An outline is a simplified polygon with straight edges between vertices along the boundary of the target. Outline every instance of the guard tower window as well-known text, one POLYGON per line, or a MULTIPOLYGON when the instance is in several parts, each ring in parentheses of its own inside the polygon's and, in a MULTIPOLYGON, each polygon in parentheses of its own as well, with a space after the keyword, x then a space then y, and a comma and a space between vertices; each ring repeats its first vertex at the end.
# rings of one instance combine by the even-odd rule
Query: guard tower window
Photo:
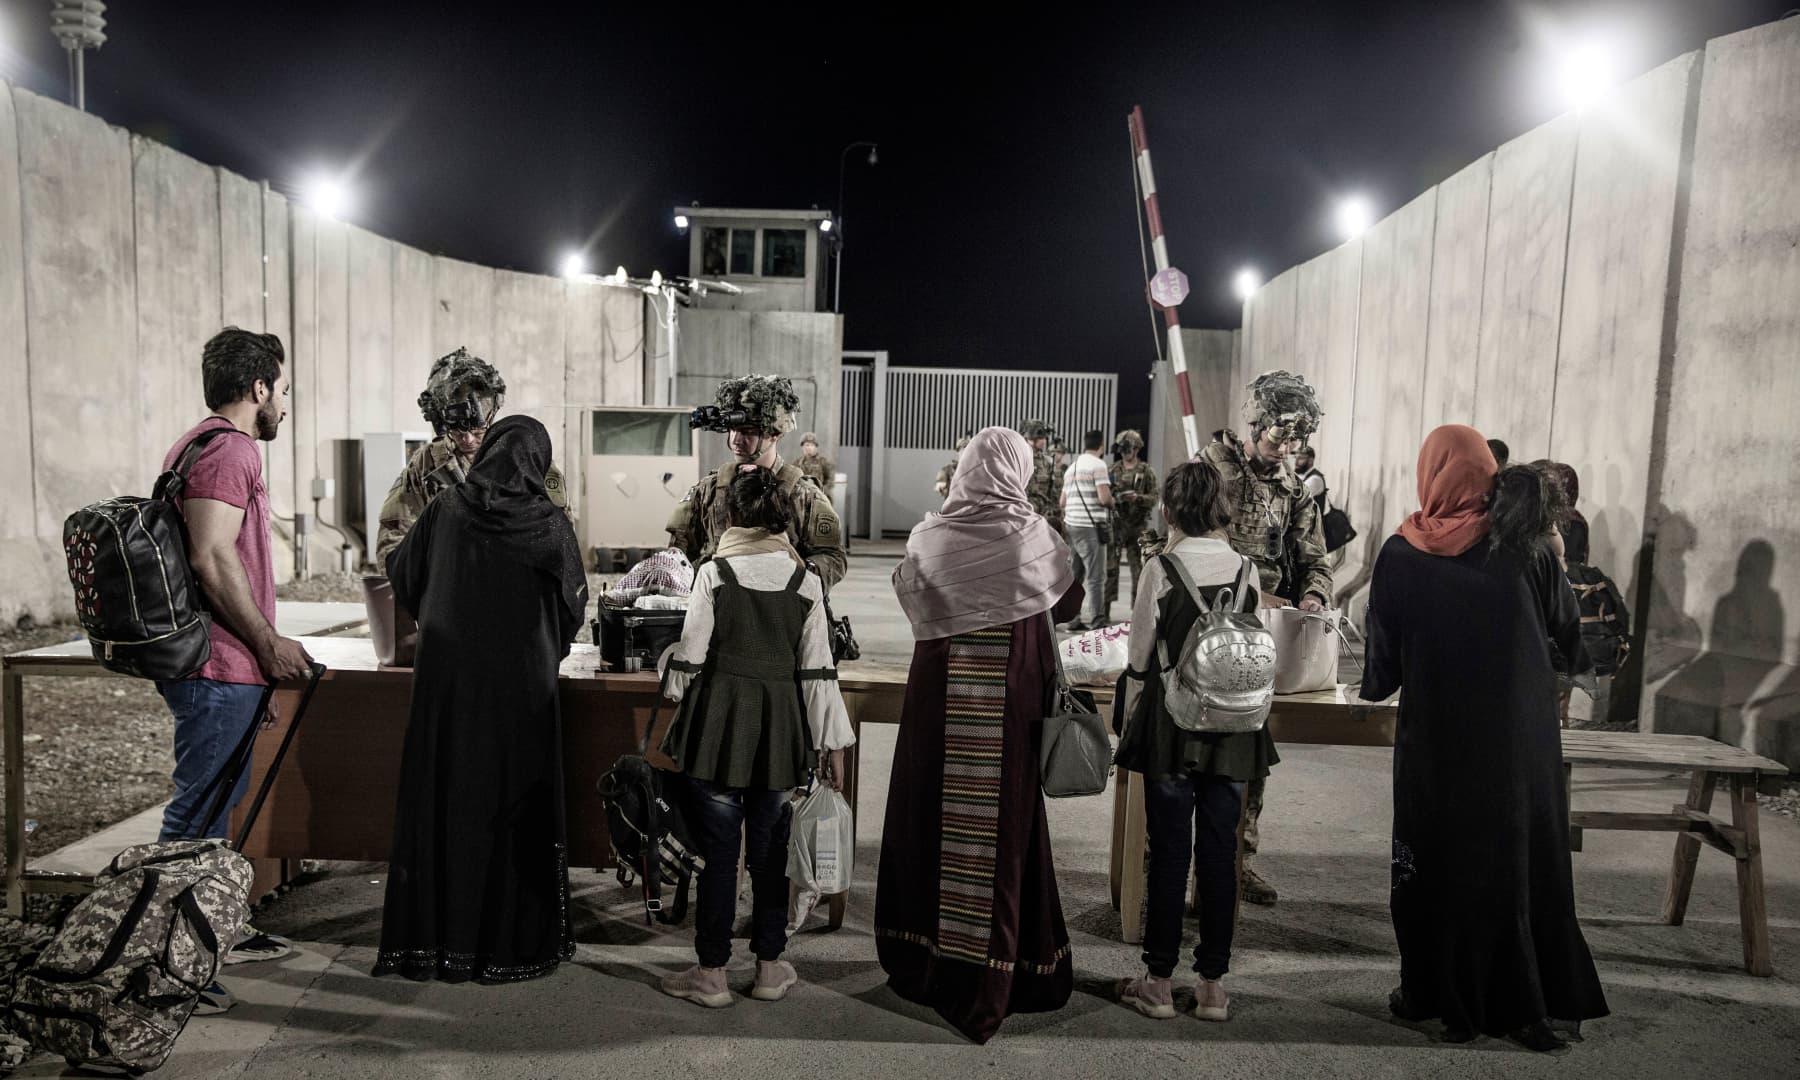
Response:
POLYGON ((723 227, 707 227, 702 229, 702 274, 708 276, 721 276, 727 273, 727 255, 729 248, 730 229, 723 227))
POLYGON ((801 229, 767 229, 763 232, 762 277, 803 278, 805 274, 806 231, 801 229))
POLYGON ((756 238, 756 229, 732 229, 731 234, 730 261, 730 274, 735 275, 753 275, 755 271, 755 262, 754 253, 756 238))

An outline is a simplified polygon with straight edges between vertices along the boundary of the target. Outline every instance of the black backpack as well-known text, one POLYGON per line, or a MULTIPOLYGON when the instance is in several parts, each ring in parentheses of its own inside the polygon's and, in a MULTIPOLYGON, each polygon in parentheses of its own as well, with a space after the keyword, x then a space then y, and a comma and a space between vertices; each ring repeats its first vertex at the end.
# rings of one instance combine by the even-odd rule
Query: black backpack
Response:
POLYGON ((1615 584, 1600 570, 1592 566, 1571 561, 1565 573, 1578 603, 1584 649, 1594 664, 1595 675, 1615 675, 1630 653, 1630 615, 1615 584))
POLYGON ((220 434, 244 434, 233 427, 215 427, 195 435, 171 470, 161 474, 149 499, 123 495, 92 504, 73 513, 64 521, 63 540, 79 621, 101 666, 116 673, 156 680, 184 679, 205 664, 210 655, 210 612, 189 564, 186 523, 175 501, 182 493, 188 471, 207 443, 220 434))
POLYGON ((1335 552, 1350 543, 1358 535, 1347 513, 1343 509, 1330 505, 1328 488, 1313 497, 1320 520, 1327 553, 1335 552))
POLYGON ((631 884, 634 876, 642 881, 647 926, 653 918, 667 925, 679 925, 686 917, 693 877, 705 866, 683 811, 685 786, 678 776, 652 766, 645 757, 662 699, 659 685, 658 698, 637 753, 622 756, 597 782, 597 789, 605 807, 610 840, 618 866, 617 877, 622 886, 631 884), (662 883, 675 882, 674 904, 666 907, 662 901, 662 883))

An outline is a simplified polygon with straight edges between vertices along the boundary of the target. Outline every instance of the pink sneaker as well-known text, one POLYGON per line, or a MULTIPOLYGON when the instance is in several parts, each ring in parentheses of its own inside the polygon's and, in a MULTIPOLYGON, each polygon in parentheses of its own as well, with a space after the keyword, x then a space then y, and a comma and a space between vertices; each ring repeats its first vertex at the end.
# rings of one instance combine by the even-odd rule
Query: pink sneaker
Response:
POLYGON ((1221 980, 1211 980, 1201 977, 1196 986, 1196 1002, 1192 1011, 1194 1016, 1202 1020, 1223 1022, 1229 1019, 1229 999, 1223 988, 1221 980))
POLYGON ((1131 1006, 1145 1016, 1155 1019, 1169 1019, 1176 1015, 1169 979, 1157 978, 1147 975, 1123 980, 1116 986, 1121 1003, 1131 1006))
POLYGON ((756 979, 750 995, 753 999, 761 1001, 777 1001, 782 999, 790 988, 798 982, 797 972, 791 963, 784 960, 778 960, 771 963, 758 962, 756 979))
POLYGON ((678 973, 663 977, 659 983, 660 989, 671 996, 688 1000, 708 1008, 721 1008, 731 1006, 733 1000, 726 983, 724 968, 712 969, 696 965, 678 973))

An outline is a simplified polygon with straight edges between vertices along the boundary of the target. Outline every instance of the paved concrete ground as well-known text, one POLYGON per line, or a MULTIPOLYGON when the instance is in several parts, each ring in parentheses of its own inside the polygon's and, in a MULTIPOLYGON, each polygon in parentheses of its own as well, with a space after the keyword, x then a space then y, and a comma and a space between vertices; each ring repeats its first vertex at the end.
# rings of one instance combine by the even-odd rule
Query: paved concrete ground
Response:
MULTIPOLYGON (((574 881, 579 957, 548 978, 511 987, 447 986, 368 977, 379 929, 384 866, 342 866, 269 902, 256 921, 304 943, 286 960, 226 969, 225 978, 242 1003, 226 1016, 194 1020, 161 1077, 375 1077, 384 1080, 450 1076, 687 1077, 730 1069, 743 1075, 1137 1077, 1207 1074, 1244 1077, 1505 1076, 1683 1077, 1800 1075, 1800 825, 1771 815, 1762 823, 1777 977, 1759 980, 1741 972, 1733 866, 1722 854, 1704 850, 1687 924, 1676 929, 1656 923, 1672 840, 1660 835, 1591 832, 1575 863, 1578 905, 1614 1011, 1565 1057, 1545 1058, 1492 1039, 1454 1047, 1436 1042, 1435 1029, 1394 1022, 1383 1005, 1399 969, 1387 913, 1390 755, 1385 750, 1290 746, 1270 785, 1262 868, 1284 897, 1274 909, 1246 908, 1229 979, 1235 1018, 1225 1025, 1147 1020, 1112 1003, 1111 982, 1137 969, 1137 949, 1121 944, 1106 885, 1109 798, 1052 802, 1053 847, 1073 942, 1077 991, 1058 1014, 1013 1017, 992 1042, 980 1048, 885 988, 869 927, 893 729, 866 731, 856 886, 843 930, 803 929, 788 952, 804 980, 786 1001, 711 1012, 660 995, 655 978, 692 962, 688 934, 647 931, 630 895, 608 875, 580 871, 574 881)), ((835 602, 854 618, 865 647, 905 649, 905 627, 880 602, 890 562, 863 551, 835 602)), ((1685 792, 1679 779, 1595 769, 1576 773, 1576 806, 1664 811, 1685 792)), ((749 963, 738 957, 733 984, 748 984, 749 963)), ((43 1063, 21 1075, 59 1075, 43 1063)))

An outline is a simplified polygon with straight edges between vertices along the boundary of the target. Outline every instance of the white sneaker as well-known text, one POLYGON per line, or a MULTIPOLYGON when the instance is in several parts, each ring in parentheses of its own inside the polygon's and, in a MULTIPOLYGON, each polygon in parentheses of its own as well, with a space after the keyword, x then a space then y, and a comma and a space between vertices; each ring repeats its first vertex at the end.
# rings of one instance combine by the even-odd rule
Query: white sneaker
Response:
POLYGON ((284 938, 262 932, 247 924, 240 933, 238 940, 222 959, 223 963, 228 965, 277 959, 290 954, 293 950, 292 943, 284 938))
POLYGON ((226 1012, 236 1004, 236 999, 221 983, 215 980, 201 992, 193 1012, 194 1016, 215 1015, 226 1012))

